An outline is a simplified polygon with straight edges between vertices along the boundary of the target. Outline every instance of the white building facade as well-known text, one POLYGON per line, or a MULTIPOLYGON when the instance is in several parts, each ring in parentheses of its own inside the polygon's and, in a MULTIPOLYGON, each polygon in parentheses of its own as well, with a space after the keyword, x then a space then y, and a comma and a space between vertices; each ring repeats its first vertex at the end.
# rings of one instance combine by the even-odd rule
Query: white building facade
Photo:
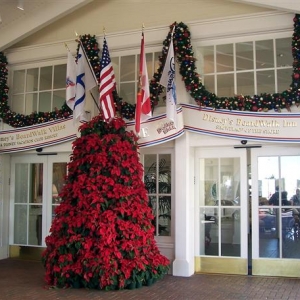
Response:
MULTIPOLYGON (((166 118, 163 100, 154 108, 154 117, 141 125, 140 152, 145 171, 144 178, 155 217, 156 239, 161 252, 172 261, 172 275, 188 277, 197 272, 264 275, 293 277, 300 275, 300 246, 296 213, 291 208, 291 198, 300 184, 299 109, 296 103, 286 109, 242 111, 198 106, 182 80, 178 64, 176 72, 178 125, 175 129, 166 118), (277 185, 280 192, 287 192, 287 203, 270 204, 268 200, 275 191, 277 185)), ((118 91, 123 100, 134 106, 138 77, 138 66, 142 23, 146 24, 144 30, 148 72, 150 81, 158 66, 162 44, 169 32, 169 25, 182 22, 189 27, 198 73, 206 88, 223 100, 238 95, 278 94, 288 89, 292 81, 294 59, 292 49, 295 14, 300 12, 299 3, 268 7, 266 1, 225 1, 221 0, 180 2, 174 1, 74 1, 71 14, 68 0, 59 9, 44 1, 48 9, 39 10, 39 17, 33 11, 21 16, 27 29, 17 30, 17 22, 3 29, 4 37, 0 46, 8 61, 9 104, 12 110, 28 116, 34 110, 51 111, 63 101, 65 94, 66 46, 75 56, 77 45, 74 33, 95 35, 101 50, 104 28, 116 76, 118 91)), ((28 127, 13 128, 1 121, 0 138, 0 260, 9 257, 38 258, 45 245, 44 239, 49 233, 54 210, 60 201, 58 196, 72 151, 72 142, 79 134, 71 119, 62 119, 28 127)), ((91 118, 99 113, 93 97, 89 94, 85 108, 91 118)), ((134 129, 134 121, 127 120, 128 130, 134 129)))

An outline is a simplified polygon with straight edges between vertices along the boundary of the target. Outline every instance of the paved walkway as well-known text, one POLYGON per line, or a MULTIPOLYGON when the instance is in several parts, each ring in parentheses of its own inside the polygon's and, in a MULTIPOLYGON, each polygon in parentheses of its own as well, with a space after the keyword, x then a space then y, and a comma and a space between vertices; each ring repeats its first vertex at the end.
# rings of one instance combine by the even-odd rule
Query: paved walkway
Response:
POLYGON ((0 299, 5 299, 13 300, 18 299, 27 300, 62 299, 83 300, 87 299, 124 300, 163 300, 167 299, 178 300, 211 300, 220 299, 224 300, 243 299, 286 299, 293 300, 300 299, 300 279, 262 277, 246 276, 214 275, 198 274, 188 278, 171 276, 169 275, 149 287, 145 286, 139 289, 131 290, 125 290, 105 292, 106 291, 79 289, 60 289, 50 288, 45 285, 44 278, 44 270, 41 263, 32 261, 25 261, 10 259, 0 260, 0 299))

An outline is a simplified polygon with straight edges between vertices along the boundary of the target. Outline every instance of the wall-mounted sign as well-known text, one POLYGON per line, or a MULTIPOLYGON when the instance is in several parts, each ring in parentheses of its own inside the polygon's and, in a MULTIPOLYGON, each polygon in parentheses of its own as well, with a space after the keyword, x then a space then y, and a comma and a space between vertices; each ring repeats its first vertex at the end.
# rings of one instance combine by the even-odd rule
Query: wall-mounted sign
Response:
POLYGON ((254 140, 258 141, 281 142, 289 142, 300 143, 300 113, 281 113, 277 112, 261 113, 221 110, 216 110, 208 108, 199 108, 199 106, 183 104, 184 128, 187 130, 198 133, 230 138, 254 140))
POLYGON ((0 133, 0 153, 4 153, 24 151, 28 150, 33 149, 41 148, 65 142, 70 140, 74 140, 77 136, 75 132, 77 132, 77 127, 74 127, 72 118, 67 119, 62 119, 53 121, 46 123, 31 126, 20 128, 2 131, 0 133))

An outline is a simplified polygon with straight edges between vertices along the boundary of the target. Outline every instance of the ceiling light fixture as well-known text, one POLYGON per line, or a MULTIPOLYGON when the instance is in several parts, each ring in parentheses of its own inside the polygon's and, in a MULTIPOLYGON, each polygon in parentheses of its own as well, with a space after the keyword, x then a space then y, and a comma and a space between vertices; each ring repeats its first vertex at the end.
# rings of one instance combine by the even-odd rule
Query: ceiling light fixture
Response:
POLYGON ((24 10, 24 5, 23 0, 18 0, 18 3, 17 8, 21 10, 24 10))

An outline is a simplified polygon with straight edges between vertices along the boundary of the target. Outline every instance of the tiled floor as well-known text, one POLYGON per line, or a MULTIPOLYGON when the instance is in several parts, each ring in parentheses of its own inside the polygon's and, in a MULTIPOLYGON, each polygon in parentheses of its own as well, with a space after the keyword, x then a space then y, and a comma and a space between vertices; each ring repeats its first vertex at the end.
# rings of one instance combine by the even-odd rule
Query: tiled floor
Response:
POLYGON ((9 259, 0 260, 0 300, 4 299, 13 300, 18 299, 27 300, 62 299, 83 300, 87 299, 124 300, 163 300, 167 299, 182 300, 211 300, 220 299, 224 300, 243 299, 250 299, 254 300, 263 299, 300 299, 300 279, 243 276, 213 275, 198 274, 187 278, 182 277, 168 276, 149 287, 144 287, 134 290, 123 290, 110 292, 106 292, 97 290, 75 289, 62 289, 50 288, 45 285, 43 278, 44 274, 44 270, 41 263, 33 261, 25 261, 9 259))

